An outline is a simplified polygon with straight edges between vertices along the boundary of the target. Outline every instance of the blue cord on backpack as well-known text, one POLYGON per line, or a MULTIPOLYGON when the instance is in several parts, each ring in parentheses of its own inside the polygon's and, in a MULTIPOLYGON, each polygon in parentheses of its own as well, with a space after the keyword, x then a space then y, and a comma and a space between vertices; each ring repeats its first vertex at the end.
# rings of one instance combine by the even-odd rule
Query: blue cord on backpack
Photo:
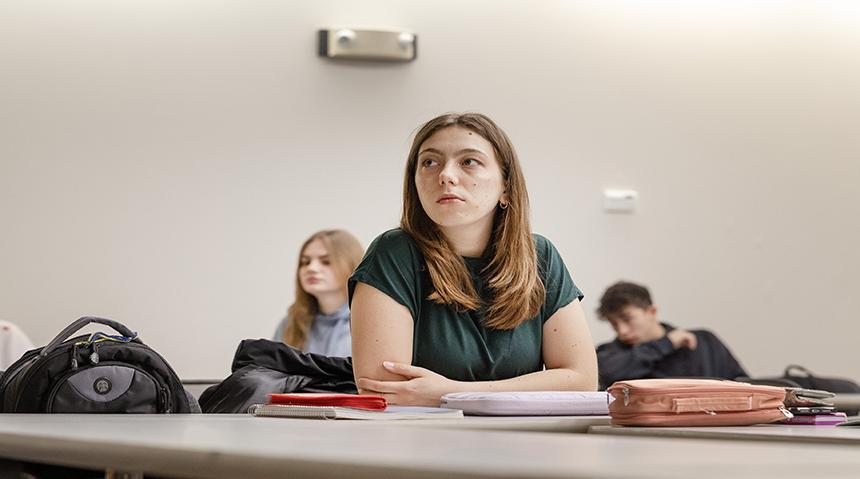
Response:
POLYGON ((112 342, 128 343, 138 338, 138 334, 135 331, 133 336, 111 335, 101 332, 91 333, 86 340, 75 343, 72 356, 72 369, 77 369, 77 364, 76 353, 78 347, 92 345, 92 352, 89 357, 91 364, 97 364, 100 360, 98 353, 98 346, 100 343, 109 341, 112 342))

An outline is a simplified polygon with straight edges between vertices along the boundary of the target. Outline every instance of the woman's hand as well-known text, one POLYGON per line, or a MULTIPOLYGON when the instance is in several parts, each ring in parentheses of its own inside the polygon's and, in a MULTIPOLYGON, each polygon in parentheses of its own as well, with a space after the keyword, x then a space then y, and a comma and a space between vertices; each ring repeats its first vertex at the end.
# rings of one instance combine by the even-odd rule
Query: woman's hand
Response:
POLYGON ((385 361, 382 366, 389 372, 408 378, 402 381, 381 381, 364 378, 358 378, 357 387, 364 392, 384 396, 389 404, 399 405, 439 407, 442 395, 457 391, 460 383, 433 372, 427 369, 406 364, 385 361))

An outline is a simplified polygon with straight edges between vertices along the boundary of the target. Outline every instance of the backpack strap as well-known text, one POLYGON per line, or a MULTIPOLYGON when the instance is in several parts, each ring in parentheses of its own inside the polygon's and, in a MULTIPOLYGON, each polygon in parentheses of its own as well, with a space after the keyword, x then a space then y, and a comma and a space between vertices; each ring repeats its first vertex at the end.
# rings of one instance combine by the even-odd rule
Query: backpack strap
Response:
POLYGON ((811 371, 804 367, 799 365, 792 364, 787 366, 784 372, 784 376, 787 377, 797 376, 804 377, 816 377, 811 371), (797 374, 798 371, 801 374, 797 374))
POLYGON ((40 354, 43 358, 46 356, 64 341, 79 330, 91 323, 96 323, 108 326, 115 330, 124 336, 135 337, 136 333, 117 321, 103 318, 87 316, 80 318, 61 331, 48 345, 44 347, 40 354))

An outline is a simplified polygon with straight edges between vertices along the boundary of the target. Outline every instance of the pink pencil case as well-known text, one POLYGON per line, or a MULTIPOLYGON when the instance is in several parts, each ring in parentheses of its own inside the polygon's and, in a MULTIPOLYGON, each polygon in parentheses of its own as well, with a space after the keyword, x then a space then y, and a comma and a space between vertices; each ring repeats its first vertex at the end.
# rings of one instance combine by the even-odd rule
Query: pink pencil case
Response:
POLYGON ((608 406, 612 424, 627 426, 714 426, 749 425, 775 422, 793 417, 784 407, 785 392, 783 388, 722 380, 700 379, 641 379, 614 382, 606 391, 615 398, 608 406))

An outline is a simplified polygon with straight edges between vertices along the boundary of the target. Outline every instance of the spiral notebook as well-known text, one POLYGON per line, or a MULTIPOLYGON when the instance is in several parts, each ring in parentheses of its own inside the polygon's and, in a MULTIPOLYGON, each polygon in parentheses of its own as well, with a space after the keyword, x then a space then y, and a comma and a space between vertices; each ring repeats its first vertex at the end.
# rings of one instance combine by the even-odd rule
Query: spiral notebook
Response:
POLYGON ((382 410, 377 411, 347 407, 331 406, 316 406, 269 404, 258 404, 250 407, 249 412, 257 417, 274 417, 297 418, 326 419, 388 420, 443 419, 454 419, 463 418, 462 410, 424 407, 389 406, 382 410))

